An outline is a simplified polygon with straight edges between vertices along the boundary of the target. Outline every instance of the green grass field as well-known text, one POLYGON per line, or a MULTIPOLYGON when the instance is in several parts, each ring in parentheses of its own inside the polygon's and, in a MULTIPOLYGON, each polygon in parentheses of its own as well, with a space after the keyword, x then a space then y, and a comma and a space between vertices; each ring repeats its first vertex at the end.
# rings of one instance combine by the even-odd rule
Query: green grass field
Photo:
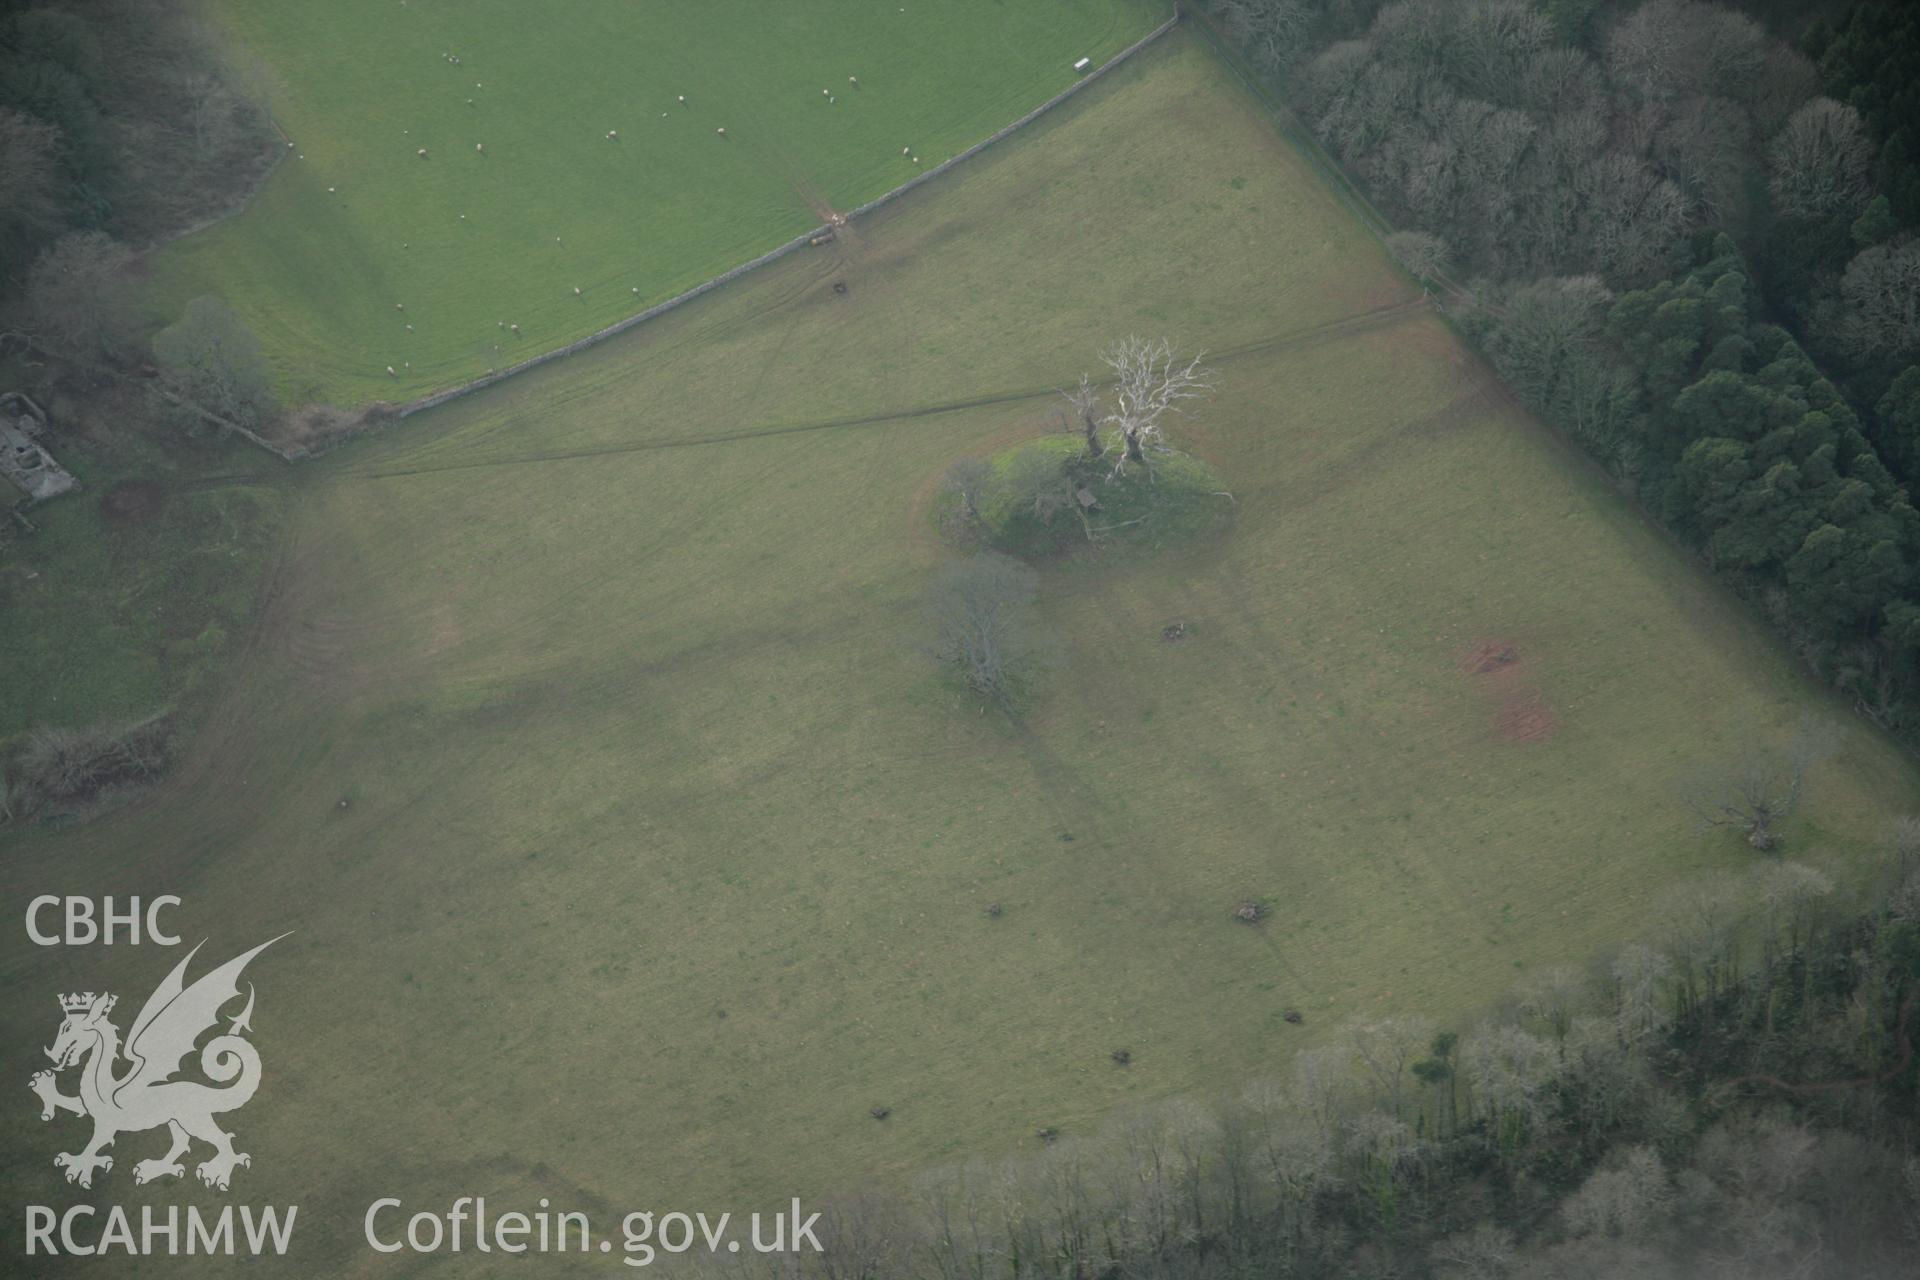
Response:
POLYGON ((1164 0, 1079 0, 1042 6, 1010 0, 898 5, 891 0, 813 0, 803 5, 727 0, 581 0, 547 16, 510 0, 331 0, 328 4, 213 2, 236 39, 235 61, 254 71, 294 149, 242 214, 156 254, 152 306, 168 319, 193 295, 219 293, 260 333, 290 401, 403 401, 564 345, 750 259, 960 151, 1072 83, 1077 58, 1107 59, 1167 16, 1164 0))
MULTIPOLYGON (((1 864, 9 903, 36 893, 181 893, 180 928, 220 957, 293 928, 254 968, 267 1087, 240 1117, 248 1201, 301 1204, 303 1266, 369 1270, 358 1219, 375 1194, 424 1207, 482 1191, 496 1204, 749 1209, 1034 1146, 1038 1126, 1084 1133, 1132 1104, 1285 1074, 1289 1055, 1358 1010, 1464 1015, 1540 964, 1577 964, 1643 929, 1665 885, 1751 860, 1736 838, 1701 836, 1672 796, 1674 774, 1829 705, 1753 623, 1564 445, 1518 411, 1402 278, 1201 43, 1179 32, 1031 131, 867 221, 826 251, 795 256, 629 335, 291 471, 270 603, 174 783, 135 812, 18 842, 1 864), (1075 558, 1045 568, 1041 609, 1063 655, 1018 725, 952 688, 921 652, 920 591, 944 552, 928 518, 945 467, 1033 437, 1100 342, 1132 329, 1212 351, 1221 389, 1177 439, 1233 490, 1232 528, 1152 558, 1075 558), (1476 673, 1470 655, 1495 640, 1518 660, 1476 673), (1243 898, 1273 905, 1257 929, 1229 919, 1243 898)), ((1913 795, 1910 763, 1857 722, 1789 830, 1792 853, 1846 865, 1913 795)), ((50 983, 147 991, 176 957, 149 948, 50 953, 13 932, 0 947, 0 1026, 15 1045, 47 1043, 58 1018, 50 983)), ((23 1093, 4 1120, 7 1183, 39 1202, 65 1203, 51 1158, 74 1125, 41 1128, 23 1093)), ((198 1190, 135 1190, 116 1167, 115 1199, 202 1197, 198 1190)))

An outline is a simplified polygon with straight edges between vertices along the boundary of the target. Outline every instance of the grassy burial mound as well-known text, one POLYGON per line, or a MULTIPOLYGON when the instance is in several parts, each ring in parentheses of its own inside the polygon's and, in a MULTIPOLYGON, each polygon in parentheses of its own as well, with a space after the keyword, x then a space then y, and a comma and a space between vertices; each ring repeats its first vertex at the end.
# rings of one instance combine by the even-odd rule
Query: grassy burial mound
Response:
MULTIPOLYGON (((181 892, 178 930, 238 948, 293 927, 259 971, 258 1035, 273 1076, 246 1112, 250 1199, 300 1203, 311 1249, 356 1259, 367 1167, 412 1206, 475 1193, 748 1209, 1086 1131, 1132 1103, 1274 1076, 1354 1009, 1450 1014, 1504 992, 1525 969, 1579 961, 1646 928, 1671 884, 1756 857, 1735 834, 1700 832, 1674 780, 1830 707, 1739 609, 1499 390, 1411 288, 1203 48, 1177 34, 1005 149, 885 211, 828 255, 797 255, 618 341, 360 442, 297 474, 275 598, 176 785, 135 813, 20 841, 0 867, 9 894, 181 892), (1040 571, 1033 605, 1058 654, 1018 721, 950 682, 928 653, 922 598, 950 551, 928 517, 950 466, 1035 439, 1098 343, 1135 332, 1210 351, 1218 388, 1176 440, 1234 493, 1231 528, 1148 555, 1092 557, 1083 572, 1040 571)), ((1844 871, 1913 793, 1911 764, 1857 725, 1806 783, 1784 847, 1844 871)), ((8 1182, 63 1204, 40 1122, 26 1106, 1 1119, 8 1182)), ((52 1006, 40 982, 10 983, 0 1025, 13 1043, 47 1042, 52 1006)), ((157 981, 173 959, 144 947, 112 961, 131 989, 157 981)), ((0 946, 7 973, 43 972, 16 930, 0 946)))
POLYGON ((935 506, 935 523, 948 536, 960 544, 976 538, 997 550, 1028 559, 1045 559, 1067 551, 1116 549, 1159 551, 1174 548, 1203 533, 1221 531, 1230 519, 1232 496, 1221 479, 1204 461, 1176 451, 1155 457, 1151 463, 1116 472, 1109 460, 1092 456, 1079 436, 1049 435, 1024 442, 984 460, 965 459, 949 470, 942 498, 935 506))
POLYGON ((744 262, 977 142, 1073 82, 1077 58, 1106 59, 1153 28, 1169 10, 1157 0, 1085 0, 1065 5, 838 0, 800 5, 724 0, 587 0, 550 13, 506 0, 338 0, 325 4, 216 0, 214 6, 291 143, 286 161, 241 215, 170 247, 155 260, 154 309, 167 320, 198 294, 218 293, 261 335, 289 398, 353 404, 408 399, 564 345, 744 262))

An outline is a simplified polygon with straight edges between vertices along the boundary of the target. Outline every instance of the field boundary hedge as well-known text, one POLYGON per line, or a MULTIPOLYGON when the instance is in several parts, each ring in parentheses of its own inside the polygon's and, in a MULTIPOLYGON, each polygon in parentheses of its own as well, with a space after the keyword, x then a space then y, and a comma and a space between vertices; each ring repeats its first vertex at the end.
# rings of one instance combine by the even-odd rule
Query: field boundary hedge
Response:
MULTIPOLYGON (((538 366, 575 354, 645 323, 809 244, 814 238, 832 231, 837 224, 821 224, 777 247, 666 300, 568 344, 523 360, 513 365, 395 407, 381 418, 397 420, 431 409, 499 383, 538 366)), ((950 158, 842 216, 844 222, 867 215, 941 175, 1041 118, 1170 32, 1182 19, 1181 7, 1177 2, 1172 16, 1132 44, 1022 116, 950 158)), ((355 432, 314 448, 273 446, 255 436, 250 439, 290 462, 363 432, 355 432)))

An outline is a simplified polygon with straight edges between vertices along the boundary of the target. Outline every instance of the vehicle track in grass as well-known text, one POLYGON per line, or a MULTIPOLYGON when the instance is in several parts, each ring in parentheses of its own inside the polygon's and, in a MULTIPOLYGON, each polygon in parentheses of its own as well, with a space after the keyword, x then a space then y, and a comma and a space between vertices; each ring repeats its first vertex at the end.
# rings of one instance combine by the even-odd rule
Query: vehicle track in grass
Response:
MULTIPOLYGON (((344 467, 330 473, 334 479, 384 479, 463 470, 574 460, 875 426, 940 416, 972 409, 1047 399, 1058 394, 1058 385, 1001 391, 951 401, 799 423, 781 424, 693 436, 621 442, 569 449, 546 449, 495 457, 463 459, 425 465, 344 467)), ((1388 325, 1431 309, 1424 299, 1385 306, 1308 329, 1288 331, 1207 353, 1207 359, 1218 364, 1308 345, 1388 325)))

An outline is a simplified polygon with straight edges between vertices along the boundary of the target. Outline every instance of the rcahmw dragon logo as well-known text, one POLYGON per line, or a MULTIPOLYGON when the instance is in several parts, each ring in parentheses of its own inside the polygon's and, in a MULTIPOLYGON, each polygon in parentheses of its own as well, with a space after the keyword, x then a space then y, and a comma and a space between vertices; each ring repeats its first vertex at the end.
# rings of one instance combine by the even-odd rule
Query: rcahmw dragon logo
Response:
POLYGON ((71 994, 59 998, 65 1016, 53 1045, 45 1051, 55 1068, 35 1073, 29 1085, 43 1103, 42 1120, 51 1120, 59 1110, 89 1117, 95 1122, 91 1141, 79 1153, 61 1153, 53 1159, 69 1181, 90 1188, 95 1170, 111 1171, 113 1160, 102 1152, 120 1134, 167 1127, 172 1145, 161 1158, 140 1160, 133 1168, 136 1184, 185 1174, 181 1159, 195 1138, 214 1147, 214 1154, 195 1169, 199 1179, 210 1187, 227 1190, 235 1167, 252 1164, 250 1156, 233 1148, 233 1135, 220 1127, 214 1117, 240 1108, 253 1097, 262 1075, 258 1052, 240 1033, 249 1030, 255 995, 249 982, 246 1004, 224 1033, 213 1036, 199 1051, 200 1072, 223 1088, 174 1078, 204 1032, 217 1026, 221 1007, 240 995, 238 980, 246 965, 277 938, 251 949, 186 986, 184 976, 197 945, 155 989, 132 1024, 123 1047, 116 1027, 107 1020, 118 998, 108 993, 71 994), (80 1066, 78 1097, 59 1093, 55 1072, 80 1066), (121 1074, 115 1072, 122 1056, 131 1065, 121 1074))

